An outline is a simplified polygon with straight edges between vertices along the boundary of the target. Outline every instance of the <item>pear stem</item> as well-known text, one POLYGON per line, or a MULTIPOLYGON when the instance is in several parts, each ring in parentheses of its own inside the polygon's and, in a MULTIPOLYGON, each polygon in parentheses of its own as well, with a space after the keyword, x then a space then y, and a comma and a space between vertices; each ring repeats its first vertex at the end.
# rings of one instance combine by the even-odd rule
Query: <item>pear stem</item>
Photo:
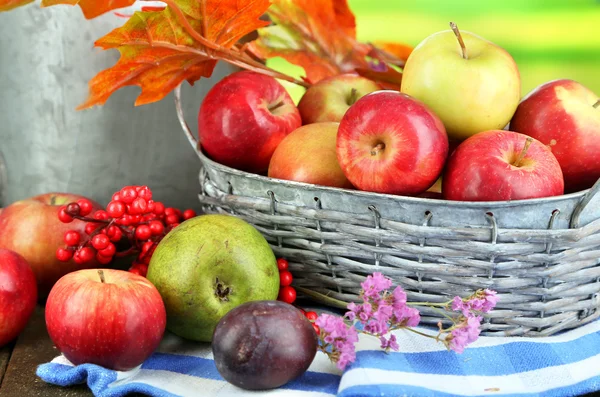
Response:
POLYGON ((521 152, 516 160, 513 165, 516 167, 519 167, 521 162, 526 155, 529 148, 533 141, 533 138, 529 137, 528 137, 521 152))
POLYGON ((104 274, 102 270, 98 270, 98 274, 100 278, 101 283, 105 283, 105 278, 104 274))
POLYGON ((379 143, 371 150, 370 154, 373 156, 377 155, 379 152, 385 149, 385 144, 383 143, 379 143))
POLYGON ((465 43, 464 42, 461 34, 459 30, 457 25, 453 22, 450 22, 450 26, 452 30, 456 36, 462 50, 462 56, 464 59, 468 59, 465 43))
POLYGON ((596 100, 598 101, 593 105, 593 108, 599 108, 600 106, 600 99, 596 100))

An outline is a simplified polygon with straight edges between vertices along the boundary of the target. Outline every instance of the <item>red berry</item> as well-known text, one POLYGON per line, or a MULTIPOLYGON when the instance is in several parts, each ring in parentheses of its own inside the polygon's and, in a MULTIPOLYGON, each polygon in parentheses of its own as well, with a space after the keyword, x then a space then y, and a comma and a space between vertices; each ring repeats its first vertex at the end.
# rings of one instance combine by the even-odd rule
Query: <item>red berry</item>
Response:
POLYGON ((277 261, 277 265, 280 272, 288 270, 289 265, 287 260, 283 258, 278 258, 277 261))
POLYGON ((89 247, 84 247, 77 251, 82 262, 82 263, 86 263, 92 261, 97 253, 91 248, 89 247))
POLYGON ((182 219, 183 218, 183 214, 182 211, 176 208, 174 208, 174 211, 176 215, 177 215, 179 219, 182 219))
POLYGON ((134 187, 128 186, 129 187, 124 187, 120 192, 120 200, 127 204, 131 204, 135 199, 138 195, 134 187))
POLYGON ((312 324, 313 328, 318 335, 320 335, 320 330, 319 326, 313 323, 312 324))
POLYGON ((106 220, 110 218, 109 214, 106 211, 102 210, 98 210, 94 212, 93 217, 94 219, 101 220, 106 220))
POLYGON ((110 239, 111 241, 116 242, 120 241, 122 237, 122 233, 121 229, 116 226, 113 225, 108 228, 107 235, 110 239))
POLYGON ((177 227, 177 225, 178 227, 180 223, 174 223, 170 225, 171 230, 177 227))
POLYGON ((129 213, 133 215, 142 215, 146 213, 147 213, 147 201, 143 198, 136 198, 131 204, 131 205, 129 209, 129 213))
POLYGON ((141 270, 136 267, 132 268, 131 269, 130 267, 129 272, 135 274, 139 276, 142 276, 141 271, 141 270))
POLYGON ((310 312, 306 312, 305 315, 306 318, 312 321, 314 321, 318 318, 318 314, 317 313, 313 311, 308 311, 310 312))
POLYGON ((154 208, 153 212, 157 215, 160 215, 164 213, 165 212, 165 208, 163 203, 159 202, 154 202, 154 208))
POLYGON ((291 285, 291 284, 293 280, 293 276, 292 275, 289 271, 285 270, 285 271, 280 272, 280 285, 284 287, 287 286, 291 285))
POLYGON ((153 221, 149 223, 149 225, 152 235, 161 235, 164 231, 164 226, 162 222, 160 221, 153 221))
POLYGON ((96 256, 96 260, 101 264, 105 265, 111 262, 113 258, 111 257, 107 257, 103 256, 98 253, 96 256))
POLYGON ((87 223, 85 226, 85 233, 89 235, 91 235, 97 228, 101 227, 101 225, 96 223, 87 223))
POLYGON ((106 248, 110 243, 110 239, 107 235, 101 234, 97 234, 92 238, 91 242, 93 247, 98 250, 102 250, 106 248))
POLYGON ((112 201, 106 206, 106 211, 111 218, 119 218, 125 214, 126 208, 125 204, 123 202, 119 201, 112 201))
POLYGON ((135 266, 140 272, 140 275, 144 277, 146 277, 148 269, 148 265, 146 264, 139 264, 135 266))
POLYGON ((135 233, 135 237, 139 240, 146 240, 151 237, 152 233, 151 228, 147 225, 141 225, 136 228, 135 233))
POLYGON ((64 238, 64 242, 69 246, 74 246, 78 245, 81 239, 79 232, 72 230, 70 230, 65 233, 64 238))
POLYGON ((179 217, 175 214, 171 214, 166 217, 166 223, 170 225, 172 225, 179 222, 179 217))
POLYGON ((171 207, 169 207, 164 210, 164 214, 167 216, 176 215, 175 209, 171 207))
POLYGON ((76 203, 69 203, 66 208, 66 212, 70 215, 72 216, 76 216, 80 215, 80 208, 78 204, 76 203))
POLYGON ((297 307, 298 311, 299 309, 303 315, 306 315, 306 311, 300 307, 297 307))
POLYGON ((147 210, 150 213, 154 213, 155 209, 155 204, 153 200, 147 200, 148 207, 147 210))
POLYGON ((65 206, 61 207, 60 207, 58 214, 58 217, 61 222, 65 223, 69 223, 73 221, 73 217, 68 214, 67 214, 65 206))
POLYGON ((146 241, 142 246, 141 253, 142 255, 146 253, 151 249, 154 244, 154 242, 150 241, 146 241))
POLYGON ((62 248, 59 248, 56 253, 56 256, 59 261, 66 262, 70 260, 73 256, 73 251, 71 250, 66 249, 62 248))
POLYGON ((144 198, 146 200, 151 200, 152 198, 152 193, 150 189, 146 186, 142 186, 138 193, 138 197, 144 198))
POLYGON ((90 200, 86 199, 81 199, 77 201, 77 203, 80 208, 80 214, 81 216, 85 216, 89 215, 92 211, 93 210, 93 206, 90 200))
POLYGON ((73 261, 77 264, 81 265, 85 263, 82 259, 79 251, 76 251, 73 256, 73 261))
POLYGON ((285 286, 280 289, 278 297, 278 300, 291 304, 295 301, 296 297, 296 291, 293 287, 289 286, 285 286))
POLYGON ((114 244, 112 243, 111 243, 104 249, 99 251, 98 253, 103 256, 108 257, 112 257, 114 256, 116 252, 116 248, 114 244))
POLYGON ((110 200, 115 201, 121 201, 121 199, 120 192, 117 192, 112 195, 112 199, 110 200))
POLYGON ((186 220, 190 219, 197 216, 196 212, 194 210, 190 209, 183 211, 183 219, 186 220))

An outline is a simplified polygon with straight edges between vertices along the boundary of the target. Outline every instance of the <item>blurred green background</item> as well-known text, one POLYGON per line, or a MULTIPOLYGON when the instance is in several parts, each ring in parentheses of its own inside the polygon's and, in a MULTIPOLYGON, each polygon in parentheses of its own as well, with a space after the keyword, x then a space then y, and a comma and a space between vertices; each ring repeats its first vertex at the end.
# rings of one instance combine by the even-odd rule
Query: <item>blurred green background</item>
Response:
MULTIPOLYGON (((357 17, 358 37, 360 41, 390 41, 406 43, 414 47, 430 34, 447 29, 450 21, 456 22, 461 30, 471 31, 493 42, 509 51, 517 63, 521 74, 523 95, 542 83, 559 78, 569 78, 580 82, 600 96, 600 0, 348 0, 351 8, 357 17)), ((301 70, 277 58, 269 63, 274 67, 298 76, 303 74, 301 70)), ((288 84, 290 92, 296 100, 302 95, 303 89, 288 84)))

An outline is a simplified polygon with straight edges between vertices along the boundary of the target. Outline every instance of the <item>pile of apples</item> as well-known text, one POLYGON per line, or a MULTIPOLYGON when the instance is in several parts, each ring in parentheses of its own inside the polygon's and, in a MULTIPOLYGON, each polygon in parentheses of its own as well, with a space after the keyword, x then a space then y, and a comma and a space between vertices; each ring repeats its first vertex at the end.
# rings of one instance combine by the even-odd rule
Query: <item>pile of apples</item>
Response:
POLYGON ((577 82, 565 79, 546 82, 521 99, 521 81, 517 65, 509 53, 502 48, 470 32, 461 32, 451 22, 451 29, 430 35, 415 48, 405 64, 400 91, 386 90, 371 80, 352 74, 342 74, 321 81, 307 89, 297 107, 282 85, 271 77, 248 71, 241 71, 226 77, 213 87, 201 105, 198 116, 200 142, 203 152, 215 161, 240 170, 280 179, 333 187, 389 194, 466 201, 501 201, 555 196, 590 188, 600 177, 600 101, 594 93, 577 82))

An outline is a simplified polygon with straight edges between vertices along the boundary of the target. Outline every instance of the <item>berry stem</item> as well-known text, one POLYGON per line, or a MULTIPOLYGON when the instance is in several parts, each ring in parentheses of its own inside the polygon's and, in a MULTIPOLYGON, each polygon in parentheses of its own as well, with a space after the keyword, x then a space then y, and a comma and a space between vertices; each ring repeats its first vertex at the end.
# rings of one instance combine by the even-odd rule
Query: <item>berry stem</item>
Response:
POLYGON ((98 274, 100 278, 101 282, 101 283, 105 283, 105 278, 103 270, 98 270, 98 274))
POLYGON ((108 224, 112 221, 106 220, 101 220, 93 218, 86 217, 80 216, 76 215, 78 216, 71 216, 74 218, 85 222, 98 223, 108 224))
POLYGON ((529 148, 533 141, 533 139, 534 138, 528 137, 521 152, 516 160, 513 165, 518 168, 521 164, 522 159, 523 160, 526 155, 529 148))
POLYGON ((598 101, 593 105, 593 108, 597 108, 596 109, 600 107, 600 99, 596 100, 598 101))
POLYGON ((133 246, 128 249, 124 251, 118 252, 116 252, 114 256, 117 257, 124 257, 138 252, 139 250, 134 246, 133 246))
POLYGON ((452 30, 456 36, 462 50, 462 55, 463 59, 468 59, 466 47, 461 34, 459 30, 457 25, 453 22, 450 22, 450 26, 452 30))

